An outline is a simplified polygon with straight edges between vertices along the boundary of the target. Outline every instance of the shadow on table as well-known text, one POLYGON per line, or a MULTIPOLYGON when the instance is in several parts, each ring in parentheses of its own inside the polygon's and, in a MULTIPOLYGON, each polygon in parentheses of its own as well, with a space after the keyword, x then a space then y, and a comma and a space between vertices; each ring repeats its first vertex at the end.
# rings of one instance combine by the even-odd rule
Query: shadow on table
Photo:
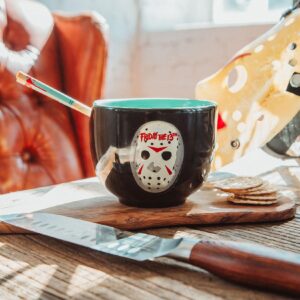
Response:
MULTIPOLYGON (((231 299, 238 297, 245 299, 252 299, 254 291, 230 284, 200 269, 166 258, 160 258, 159 262, 153 261, 138 262, 108 255, 77 246, 40 236, 29 236, 25 237, 15 236, 12 241, 13 245, 9 244, 0 247, 0 252, 8 254, 6 258, 28 265, 10 273, 0 279, 0 287, 7 284, 21 274, 28 273, 31 269, 35 269, 41 265, 46 266, 55 270, 43 287, 39 289, 39 299, 46 299, 59 297, 63 298, 72 296, 77 299, 97 298, 101 298, 101 294, 105 298, 121 298, 146 299, 157 298, 178 299, 182 298, 187 299, 192 298, 213 296, 225 296, 231 299), (33 247, 26 254, 15 248, 18 243, 25 247, 26 242, 33 247), (189 292, 186 294, 187 288, 189 292)), ((26 287, 19 284, 20 291, 38 287, 30 281, 39 281, 38 274, 26 275, 26 287)), ((265 300, 268 294, 255 291, 255 295, 258 300, 260 294, 265 300)))

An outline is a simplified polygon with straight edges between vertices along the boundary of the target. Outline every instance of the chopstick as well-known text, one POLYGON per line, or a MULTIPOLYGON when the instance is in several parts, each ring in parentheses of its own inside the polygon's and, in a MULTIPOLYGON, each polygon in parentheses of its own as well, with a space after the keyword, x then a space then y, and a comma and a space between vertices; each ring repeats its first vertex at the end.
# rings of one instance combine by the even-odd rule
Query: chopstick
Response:
POLYGON ((21 84, 26 86, 58 102, 78 111, 85 115, 90 117, 91 115, 92 109, 88 106, 73 98, 57 90, 38 80, 20 71, 16 74, 16 81, 21 84))

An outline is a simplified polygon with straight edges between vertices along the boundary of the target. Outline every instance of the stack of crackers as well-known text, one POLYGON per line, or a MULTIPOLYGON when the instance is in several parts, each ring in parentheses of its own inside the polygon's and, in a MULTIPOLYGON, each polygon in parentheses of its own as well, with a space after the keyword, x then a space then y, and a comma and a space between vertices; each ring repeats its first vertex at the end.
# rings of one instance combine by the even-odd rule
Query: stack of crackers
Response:
POLYGON ((227 201, 238 204, 259 205, 270 205, 276 203, 278 199, 277 191, 275 187, 258 177, 235 177, 220 181, 214 184, 215 188, 217 188, 225 192, 230 193, 227 201))

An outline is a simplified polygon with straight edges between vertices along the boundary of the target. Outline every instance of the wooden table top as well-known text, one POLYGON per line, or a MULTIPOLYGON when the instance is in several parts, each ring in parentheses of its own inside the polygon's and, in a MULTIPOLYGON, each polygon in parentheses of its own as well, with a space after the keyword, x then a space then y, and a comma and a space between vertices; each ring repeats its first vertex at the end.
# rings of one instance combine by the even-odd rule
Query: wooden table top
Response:
MULTIPOLYGON (((136 262, 108 255, 39 235, 0 235, 0 299, 55 299, 64 298, 87 299, 254 299, 289 299, 288 297, 242 287, 222 280, 198 268, 167 258, 160 258, 154 261, 136 262)), ((179 227, 153 229, 144 231, 164 237, 185 236, 199 237, 206 236, 216 238, 223 237, 235 240, 252 241, 276 248, 300 253, 300 212, 299 207, 296 216, 293 220, 278 223, 179 227)), ((300 199, 300 160, 292 159, 283 159, 261 149, 246 156, 240 161, 222 169, 225 172, 230 172, 240 175, 257 175, 290 191, 295 200, 300 199)))

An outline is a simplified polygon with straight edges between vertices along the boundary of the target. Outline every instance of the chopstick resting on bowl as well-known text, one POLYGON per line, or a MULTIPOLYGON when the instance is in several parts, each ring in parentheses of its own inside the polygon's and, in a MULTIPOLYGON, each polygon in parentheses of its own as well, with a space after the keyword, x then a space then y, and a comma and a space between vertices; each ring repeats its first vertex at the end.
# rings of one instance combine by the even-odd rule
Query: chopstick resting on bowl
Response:
POLYGON ((88 106, 73 98, 57 90, 26 74, 20 71, 16 74, 16 81, 21 84, 26 86, 52 99, 58 102, 78 111, 85 115, 90 117, 92 109, 88 106))

